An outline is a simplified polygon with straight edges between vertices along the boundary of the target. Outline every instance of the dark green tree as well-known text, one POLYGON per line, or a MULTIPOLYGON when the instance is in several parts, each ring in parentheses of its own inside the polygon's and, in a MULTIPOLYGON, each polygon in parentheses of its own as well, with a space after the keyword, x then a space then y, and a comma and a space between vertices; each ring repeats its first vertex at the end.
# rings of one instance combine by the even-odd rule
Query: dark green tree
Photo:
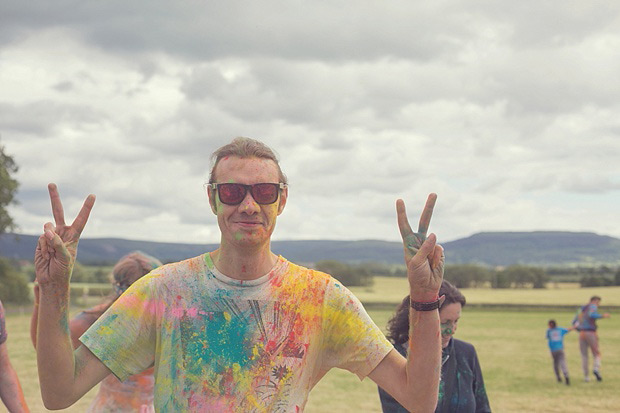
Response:
POLYGON ((10 205, 16 203, 15 196, 18 186, 18 182, 11 176, 18 171, 18 168, 12 157, 5 153, 4 146, 0 144, 0 234, 13 231, 17 228, 13 220, 8 213, 7 208, 10 205))
POLYGON ((492 280, 492 287, 495 288, 501 289, 506 288, 510 288, 512 283, 508 275, 505 271, 499 270, 494 273, 492 280))
POLYGON ((474 264, 454 264, 445 266, 445 273, 444 278, 452 283, 458 288, 470 288, 481 287, 489 281, 491 281, 492 275, 489 269, 480 265, 474 264))
POLYGON ((533 284, 533 288, 542 289, 546 288, 546 284, 549 282, 550 278, 546 272, 541 268, 535 267, 531 267, 532 280, 533 284))
POLYGON ((14 266, 12 262, 4 258, 0 258, 0 300, 3 302, 19 303, 20 304, 26 303, 30 301, 27 275, 23 274, 14 266))
POLYGON ((524 288, 529 285, 533 283, 534 279, 531 268, 526 266, 520 265, 511 265, 504 269, 503 272, 508 278, 511 282, 517 288, 524 288))
POLYGON ((317 262, 315 266, 317 270, 330 274, 339 281, 346 286, 370 286, 373 282, 373 276, 364 265, 352 265, 334 260, 326 260, 317 262))
POLYGON ((77 260, 74 265, 71 277, 71 281, 73 282, 88 283, 92 283, 96 282, 93 272, 90 271, 79 262, 77 260))

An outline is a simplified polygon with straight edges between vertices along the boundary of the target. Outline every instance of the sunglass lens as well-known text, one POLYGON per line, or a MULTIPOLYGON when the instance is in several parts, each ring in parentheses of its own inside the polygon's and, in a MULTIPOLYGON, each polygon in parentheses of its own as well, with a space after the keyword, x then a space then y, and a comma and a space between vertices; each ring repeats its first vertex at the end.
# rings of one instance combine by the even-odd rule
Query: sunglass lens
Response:
POLYGON ((218 187, 218 191, 221 202, 225 204, 234 205, 238 204, 242 201, 245 196, 246 191, 244 186, 239 184, 219 184, 218 187))
POLYGON ((264 184, 258 184, 254 185, 252 191, 252 195, 256 202, 260 204, 270 204, 276 201, 278 194, 278 184, 266 183, 264 184))

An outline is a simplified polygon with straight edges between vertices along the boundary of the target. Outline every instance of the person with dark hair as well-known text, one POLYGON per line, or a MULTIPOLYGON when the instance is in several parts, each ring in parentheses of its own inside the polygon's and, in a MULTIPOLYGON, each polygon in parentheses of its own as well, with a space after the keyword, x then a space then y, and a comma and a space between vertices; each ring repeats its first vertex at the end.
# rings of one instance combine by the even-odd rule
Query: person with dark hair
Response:
POLYGON ((597 296, 592 296, 589 302, 579 309, 573 320, 573 324, 579 332, 579 345, 585 382, 589 382, 589 358, 588 349, 591 350, 593 357, 593 373, 598 382, 603 380, 600 372, 601 364, 601 355, 599 347, 599 343, 596 320, 603 318, 609 318, 611 314, 607 313, 602 314, 597 311, 601 301, 601 297, 597 296))
POLYGON ((10 413, 21 413, 29 411, 17 374, 10 361, 6 343, 8 336, 6 328, 4 308, 0 300, 0 398, 10 413))
POLYGON ((569 374, 564 353, 564 335, 574 329, 574 326, 568 329, 557 326, 556 320, 548 320, 548 328, 546 332, 546 336, 553 361, 553 366, 557 381, 561 383, 562 379, 560 374, 560 370, 562 371, 566 385, 570 384, 569 374))
MULTIPOLYGON (((154 391, 154 372, 152 367, 121 381, 112 374, 102 380, 98 391, 87 411, 95 413, 108 412, 137 412, 146 413, 154 411, 153 403, 154 391)), ((76 315, 69 324, 70 335, 73 348, 77 349, 81 343, 79 339, 82 335, 120 296, 130 285, 143 276, 162 265, 158 259, 139 251, 134 251, 122 257, 114 266, 111 275, 111 282, 113 286, 113 292, 99 304, 76 315)), ((37 342, 37 332, 39 297, 39 287, 35 284, 34 290, 35 296, 35 304, 31 320, 31 338, 35 349, 37 342)))
MULTIPOLYGON (((443 280, 439 293, 440 297, 445 297, 439 312, 441 325, 442 357, 441 378, 438 401, 435 412, 442 413, 453 412, 464 413, 468 412, 483 413, 491 411, 476 351, 473 345, 453 338, 460 318, 462 308, 466 303, 466 299, 459 290, 447 281, 443 280)), ((392 318, 388 322, 388 332, 387 337, 401 354, 406 355, 409 338, 409 320, 407 313, 410 297, 406 296, 398 307, 392 318)), ((384 413, 401 413, 409 412, 383 389, 378 387, 382 409, 384 413)))
POLYGON ((67 408, 111 372, 121 379, 155 365, 154 403, 156 411, 247 412, 302 412, 312 388, 332 367, 343 368, 362 378, 369 377, 412 411, 431 411, 436 404, 440 378, 441 348, 439 317, 439 295, 445 258, 434 233, 426 237, 437 195, 430 193, 415 233, 409 225, 403 200, 396 200, 397 223, 401 233, 411 301, 407 309, 411 323, 408 358, 397 352, 352 293, 330 275, 297 265, 271 252, 270 241, 276 222, 286 205, 289 188, 273 151, 261 142, 247 138, 238 138, 214 152, 213 167, 206 188, 210 208, 217 219, 221 235, 219 248, 181 262, 164 265, 134 283, 81 337, 81 345, 73 353, 66 329, 61 328, 66 315, 71 268, 76 258, 78 241, 94 203, 94 195, 88 196, 72 225, 66 225, 57 186, 48 185, 55 224, 46 223, 35 253, 35 269, 41 292, 37 354, 41 391, 46 408, 67 408))

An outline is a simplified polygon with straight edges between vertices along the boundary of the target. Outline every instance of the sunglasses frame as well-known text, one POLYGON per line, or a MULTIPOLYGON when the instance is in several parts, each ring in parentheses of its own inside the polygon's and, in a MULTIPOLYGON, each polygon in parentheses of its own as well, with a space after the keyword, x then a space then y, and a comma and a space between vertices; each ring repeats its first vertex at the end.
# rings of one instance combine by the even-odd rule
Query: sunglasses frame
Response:
POLYGON ((281 182, 275 183, 266 182, 264 183, 259 183, 248 185, 249 184, 233 183, 210 183, 206 184, 215 192, 217 192, 217 196, 221 203, 232 206, 241 204, 247 195, 249 191, 253 199, 257 204, 262 205, 269 205, 274 203, 278 200, 280 193, 283 189, 287 187, 287 184, 281 182), (243 197, 239 202, 235 203, 230 203, 224 202, 221 198, 220 192, 217 189, 219 185, 226 185, 228 184, 237 185, 243 187, 245 191, 243 197), (264 203, 260 202, 254 197, 253 190, 254 186, 263 184, 274 185, 278 186, 278 195, 274 201, 268 203, 264 203))

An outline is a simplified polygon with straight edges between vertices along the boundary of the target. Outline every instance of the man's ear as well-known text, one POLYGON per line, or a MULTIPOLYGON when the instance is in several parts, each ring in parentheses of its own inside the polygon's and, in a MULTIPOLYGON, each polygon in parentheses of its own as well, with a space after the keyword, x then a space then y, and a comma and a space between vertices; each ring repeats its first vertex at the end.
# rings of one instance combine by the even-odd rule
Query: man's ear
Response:
POLYGON ((214 214, 217 215, 217 210, 216 203, 215 192, 209 184, 207 187, 207 192, 210 206, 214 214))
POLYGON ((280 196, 278 208, 278 215, 280 215, 283 211, 287 201, 288 193, 288 186, 285 186, 282 190, 280 194, 280 196))

